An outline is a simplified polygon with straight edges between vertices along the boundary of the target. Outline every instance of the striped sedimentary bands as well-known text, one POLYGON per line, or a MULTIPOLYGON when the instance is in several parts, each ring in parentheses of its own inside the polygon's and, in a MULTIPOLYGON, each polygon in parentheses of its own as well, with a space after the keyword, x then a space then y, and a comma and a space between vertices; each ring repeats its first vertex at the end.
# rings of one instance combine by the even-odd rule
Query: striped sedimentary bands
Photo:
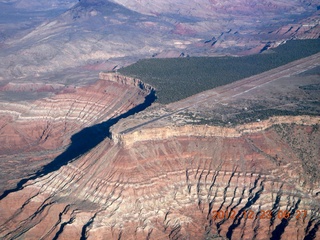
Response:
POLYGON ((150 93, 151 89, 145 89, 141 87, 137 87, 129 81, 122 83, 117 82, 116 79, 107 79, 97 81, 96 83, 86 87, 72 88, 65 88, 58 94, 53 97, 41 99, 33 102, 0 102, 0 160, 1 175, 0 194, 9 187, 13 187, 17 180, 25 176, 30 176, 38 169, 54 159, 62 155, 66 159, 65 155, 69 154, 69 160, 83 153, 109 135, 108 128, 110 124, 110 118, 114 121, 120 116, 124 114, 145 102, 145 97, 150 93), (79 154, 75 152, 80 149, 79 154))
POLYGON ((206 137, 194 136, 174 136, 146 141, 136 141, 128 147, 106 138, 89 151, 56 170, 25 182, 20 190, 11 192, 0 201, 0 236, 6 239, 24 238, 51 239, 213 239, 221 237, 227 239, 319 239, 320 214, 320 204, 319 173, 311 171, 319 168, 319 150, 318 146, 320 133, 318 124, 302 125, 287 123, 278 123, 260 131, 248 132, 232 137, 210 135, 206 137), (304 153, 308 145, 308 157, 304 153), (218 211, 224 215, 216 217, 218 211))

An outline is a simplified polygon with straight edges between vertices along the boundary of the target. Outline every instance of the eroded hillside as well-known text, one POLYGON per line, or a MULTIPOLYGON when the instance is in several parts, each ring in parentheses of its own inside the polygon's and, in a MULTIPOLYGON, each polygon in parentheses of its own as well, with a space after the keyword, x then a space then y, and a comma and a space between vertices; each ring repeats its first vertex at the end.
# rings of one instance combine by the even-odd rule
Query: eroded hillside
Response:
POLYGON ((110 0, 52 1, 40 4, 36 1, 15 0, 17 1, 0 1, 2 11, 0 19, 0 60, 0 82, 14 81, 18 82, 51 81, 70 84, 89 83, 100 70, 109 70, 133 63, 139 59, 156 57, 205 56, 243 55, 257 53, 276 46, 289 39, 319 39, 319 23, 318 2, 294 0, 290 1, 265 1, 257 0, 249 2, 244 0, 234 1, 213 1, 205 0, 189 1, 187 5, 181 1, 136 1, 110 0))
MULTIPOLYGON (((319 39, 319 1, 294 0, 290 1, 260 0, 215 1, 209 0, 171 1, 84 0, 52 1, 0 0, 0 169, 0 239, 7 239, 262 239, 319 239, 320 215, 319 110, 320 104, 319 53, 312 48, 310 54, 289 58, 292 51, 282 57, 277 57, 275 47, 291 39, 319 39), (175 96, 164 105, 154 102, 161 90, 158 85, 150 86, 147 81, 118 74, 120 68, 143 58, 175 58, 171 67, 181 60, 188 62, 194 56, 241 56, 253 53, 271 57, 272 64, 251 60, 252 67, 247 75, 222 63, 214 72, 203 70, 212 81, 211 76, 226 75, 222 70, 236 75, 204 88, 199 87, 197 67, 189 63, 188 71, 193 74, 195 85, 163 83, 174 91, 164 91, 175 96), (101 70, 109 72, 98 75, 101 70)), ((184 71, 175 67, 175 75, 182 78, 184 71)), ((155 74, 146 77, 151 81, 160 81, 155 74)), ((167 69, 168 76, 174 72, 167 69)), ((148 72, 152 68, 142 67, 148 72)))
POLYGON ((313 162, 307 162, 297 152, 295 140, 304 137, 304 141, 314 143, 307 147, 310 154, 318 157, 319 151, 314 141, 319 141, 319 124, 303 125, 296 123, 282 123, 254 133, 245 133, 234 136, 215 134, 208 136, 192 136, 192 127, 188 136, 171 136, 141 142, 137 139, 129 148, 114 143, 109 139, 105 139, 91 151, 56 171, 39 178, 27 182, 20 191, 13 192, 1 200, 1 236, 7 238, 30 237, 53 239, 77 239, 81 238, 96 239, 101 237, 111 239, 157 239, 161 238, 178 239, 202 239, 220 236, 230 239, 246 238, 251 239, 290 239, 294 237, 301 239, 316 239, 320 221, 319 188, 316 179, 309 180, 310 172, 304 165, 313 162), (215 218, 215 213, 220 210, 222 214, 228 211, 229 215, 215 218), (290 138, 283 137, 290 133, 290 138), (250 215, 246 216, 245 211, 250 215))
MULTIPOLYGON (((152 88, 139 80, 117 74, 100 74, 101 80, 91 87, 101 92, 99 100, 89 106, 97 111, 80 111, 73 120, 76 124, 84 120, 88 124, 93 124, 94 132, 82 132, 81 136, 91 141, 98 132, 105 135, 89 149, 61 164, 58 168, 51 164, 46 165, 33 176, 23 178, 16 186, 4 192, 1 196, 0 236, 6 239, 24 238, 51 239, 241 239, 317 239, 319 235, 320 217, 319 160, 320 120, 319 115, 277 116, 245 123, 237 122, 225 126, 221 124, 200 124, 196 121, 188 122, 182 115, 187 111, 192 114, 202 106, 204 112, 213 111, 222 104, 234 105, 237 100, 258 94, 299 75, 305 82, 281 90, 291 98, 302 85, 319 84, 319 78, 314 78, 319 60, 313 56, 276 70, 278 76, 266 73, 199 94, 184 100, 164 106, 157 104, 146 110, 131 116, 130 107, 136 106, 152 93, 152 88), (117 94, 105 93, 109 88, 127 91, 119 98, 117 94), (97 106, 108 106, 110 114, 104 115, 97 106), (113 99, 115 104, 111 108, 106 99, 113 99), (289 68, 291 75, 283 75, 289 68), (124 97, 129 100, 119 102, 124 97), (300 71, 311 68, 309 72, 300 71), (103 115, 97 119, 98 112, 103 115), (126 111, 130 114, 120 114, 126 111)), ((318 101, 319 94, 313 93, 313 101, 318 101)), ((266 100, 268 108, 274 102, 266 100)), ((55 160, 66 153, 67 149, 55 160)))
POLYGON ((59 93, 49 98, 44 98, 39 100, 26 102, 22 101, 14 102, 0 102, 0 153, 1 177, 0 192, 14 186, 18 180, 27 176, 31 177, 42 171, 38 170, 55 159, 51 167, 64 165, 73 159, 88 151, 105 138, 109 136, 109 127, 117 121, 117 117, 127 113, 131 109, 135 109, 135 107, 144 106, 146 96, 152 91, 151 87, 147 85, 135 86, 135 83, 129 81, 117 83, 117 79, 109 79, 113 81, 103 80, 98 80, 93 84, 86 87, 69 87, 61 89, 59 93))

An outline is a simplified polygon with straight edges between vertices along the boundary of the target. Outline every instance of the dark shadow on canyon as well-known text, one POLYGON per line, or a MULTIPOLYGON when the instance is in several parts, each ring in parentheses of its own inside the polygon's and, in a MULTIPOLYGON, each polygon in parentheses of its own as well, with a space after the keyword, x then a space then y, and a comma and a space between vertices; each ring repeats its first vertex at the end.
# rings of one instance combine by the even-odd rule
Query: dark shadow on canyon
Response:
POLYGON ((34 180, 38 178, 58 170, 63 166, 75 160, 95 147, 105 139, 111 135, 110 128, 120 120, 134 114, 144 110, 152 104, 156 99, 155 91, 152 90, 150 94, 146 97, 144 102, 117 117, 108 120, 99 124, 89 127, 85 128, 72 136, 70 145, 63 153, 56 157, 53 161, 48 164, 44 166, 33 175, 27 178, 21 180, 17 183, 16 187, 12 189, 6 190, 0 195, 0 200, 1 200, 11 193, 24 189, 23 185, 30 180, 34 180))

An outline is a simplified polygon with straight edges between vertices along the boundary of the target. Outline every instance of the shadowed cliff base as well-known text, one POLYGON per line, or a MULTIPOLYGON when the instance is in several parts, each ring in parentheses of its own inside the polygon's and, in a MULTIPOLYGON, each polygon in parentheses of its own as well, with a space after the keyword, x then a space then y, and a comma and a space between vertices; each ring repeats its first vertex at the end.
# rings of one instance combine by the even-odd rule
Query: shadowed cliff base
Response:
POLYGON ((38 171, 30 177, 21 180, 17 183, 16 187, 12 189, 6 190, 0 195, 0 201, 11 193, 23 189, 23 185, 29 180, 33 180, 58 170, 63 166, 69 163, 74 161, 82 155, 88 152, 95 147, 105 139, 111 135, 110 131, 110 127, 117 123, 121 119, 125 118, 136 113, 144 110, 152 104, 156 99, 155 91, 151 89, 151 91, 146 97, 144 102, 136 106, 125 113, 122 114, 117 117, 93 126, 84 129, 75 134, 71 138, 71 144, 63 153, 58 156, 51 162, 38 171))

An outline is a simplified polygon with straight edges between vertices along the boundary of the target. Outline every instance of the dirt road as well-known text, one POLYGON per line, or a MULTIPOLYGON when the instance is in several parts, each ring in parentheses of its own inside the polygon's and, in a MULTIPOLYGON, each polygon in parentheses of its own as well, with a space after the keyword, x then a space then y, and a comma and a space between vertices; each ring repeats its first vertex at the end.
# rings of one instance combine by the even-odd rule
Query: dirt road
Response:
POLYGON ((197 108, 199 105, 207 102, 212 105, 219 103, 226 103, 230 100, 236 98, 236 97, 253 90, 261 87, 267 84, 285 77, 296 75, 300 73, 308 70, 320 65, 320 53, 315 54, 306 58, 300 59, 287 64, 259 74, 219 87, 194 95, 190 97, 174 103, 168 104, 166 107, 171 110, 170 112, 154 118, 146 120, 137 124, 126 129, 121 131, 120 134, 125 134, 134 131, 139 128, 155 122, 159 120, 170 116, 187 109, 193 108, 197 108))

